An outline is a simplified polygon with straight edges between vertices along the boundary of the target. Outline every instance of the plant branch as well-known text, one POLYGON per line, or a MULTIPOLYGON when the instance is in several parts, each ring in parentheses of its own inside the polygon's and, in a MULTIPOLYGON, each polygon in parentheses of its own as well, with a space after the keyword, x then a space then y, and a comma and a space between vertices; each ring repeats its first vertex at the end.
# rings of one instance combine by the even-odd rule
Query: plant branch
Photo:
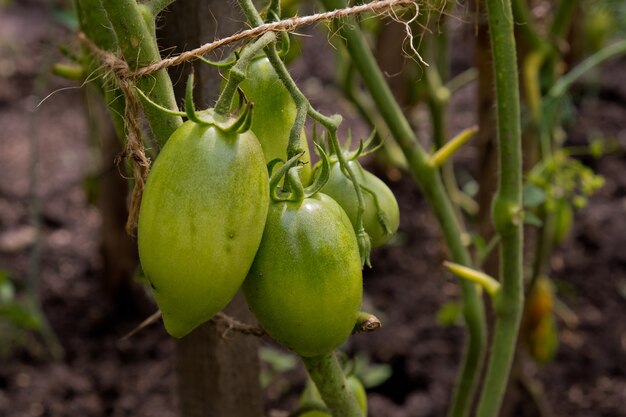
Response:
MULTIPOLYGON (((135 0, 117 0, 115 1, 102 1, 102 5, 106 11, 114 31, 117 36, 118 43, 124 58, 132 70, 159 62, 161 58, 156 40, 153 25, 149 25, 146 12, 153 21, 149 9, 137 4, 135 0)), ((177 106, 171 81, 165 70, 160 70, 149 77, 144 77, 137 80, 137 85, 151 100, 164 107, 175 110, 177 106)), ((150 106, 144 106, 144 112, 149 122, 151 128, 159 144, 163 146, 175 129, 182 124, 182 119, 177 116, 164 114, 160 111, 150 106)))
MULTIPOLYGON (((348 50, 382 116, 406 157, 411 170, 431 205, 440 225, 445 240, 454 261, 468 267, 471 263, 469 253, 460 239, 461 229, 437 170, 428 163, 430 157, 421 146, 393 96, 368 46, 354 21, 349 19, 340 25, 336 23, 335 27, 346 41, 348 50)), ((468 328, 468 335, 465 354, 451 410, 451 416, 465 416, 470 408, 477 381, 481 371, 485 344, 485 320, 483 303, 478 295, 474 284, 461 281, 460 285, 463 293, 463 309, 465 321, 468 328)), ((327 9, 333 9, 345 6, 345 0, 321 0, 327 9)))
POLYGON ((548 94, 549 100, 554 100, 563 96, 571 86, 574 83, 589 71, 597 66, 610 59, 626 53, 626 40, 622 40, 606 47, 590 56, 565 75, 564 75, 553 85, 548 94))
POLYGON ((155 18, 171 4, 176 0, 150 0, 142 5, 147 8, 151 14, 155 18))
POLYGON ((314 382, 324 401, 333 416, 338 417, 363 417, 363 413, 360 409, 356 398, 348 388, 344 374, 334 354, 334 353, 308 358, 302 357, 303 362, 311 378, 314 382))
POLYGON ((522 200, 522 163, 518 76, 512 11, 510 1, 487 0, 487 7, 490 37, 493 55, 496 98, 497 130, 500 174, 492 211, 495 229, 501 239, 500 248, 500 297, 494 305, 496 319, 490 359, 477 413, 477 417, 496 417, 499 412, 514 356, 524 299, 522 269, 522 231, 523 223, 522 200))

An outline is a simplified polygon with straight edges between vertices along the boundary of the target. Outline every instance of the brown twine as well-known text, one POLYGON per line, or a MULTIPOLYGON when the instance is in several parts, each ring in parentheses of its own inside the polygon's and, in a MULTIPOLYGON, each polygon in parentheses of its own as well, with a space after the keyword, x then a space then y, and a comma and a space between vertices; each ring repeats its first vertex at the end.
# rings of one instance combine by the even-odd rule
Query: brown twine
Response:
MULTIPOLYGON (((219 312, 210 320, 216 327, 221 332, 220 336, 226 339, 227 334, 232 331, 247 335, 252 335, 258 337, 262 337, 266 335, 266 333, 262 328, 241 322, 236 319, 221 312, 219 312)), ((157 322, 162 315, 161 311, 158 310, 143 321, 136 327, 120 339, 118 341, 125 341, 153 323, 157 322)))
POLYGON ((295 17, 275 22, 267 23, 203 45, 197 48, 163 60, 147 66, 131 70, 127 62, 113 53, 101 49, 83 33, 78 33, 78 39, 95 54, 117 79, 120 88, 126 99, 126 107, 124 116, 128 136, 125 152, 118 158, 126 157, 132 162, 135 185, 132 193, 126 230, 132 236, 137 223, 141 198, 146 180, 150 167, 150 160, 146 157, 139 125, 140 105, 134 90, 133 79, 152 74, 158 71, 190 61, 226 45, 246 39, 256 38, 268 32, 292 32, 302 26, 322 21, 336 19, 368 12, 379 13, 387 10, 394 20, 400 21, 395 12, 394 8, 401 7, 414 6, 416 11, 414 16, 408 21, 404 22, 407 35, 413 53, 425 64, 413 46, 411 30, 409 24, 416 19, 419 12, 419 6, 415 0, 376 0, 365 4, 302 17, 295 17))
POLYGON ((252 335, 258 337, 262 337, 267 334, 262 328, 241 322, 236 319, 221 312, 216 314, 211 320, 215 324, 217 328, 223 328, 223 331, 221 333, 221 337, 225 339, 229 332, 233 331, 247 335, 252 335))
POLYGON ((281 20, 276 22, 266 23, 256 27, 239 32, 233 35, 204 44, 199 47, 135 70, 131 70, 126 62, 115 55, 100 49, 83 34, 79 33, 79 39, 83 42, 102 59, 103 63, 107 66, 121 78, 136 78, 151 74, 163 69, 178 65, 197 58, 223 46, 246 39, 256 38, 268 32, 291 32, 302 26, 322 21, 338 19, 352 15, 362 14, 368 12, 378 13, 386 9, 398 20, 393 8, 413 5, 416 9, 416 15, 419 10, 419 6, 415 0, 376 0, 369 3, 301 17, 295 17, 281 20))
POLYGON ((129 214, 126 225, 126 231, 129 235, 133 235, 138 219, 141 200, 145 184, 150 167, 150 159, 146 156, 142 138, 142 133, 139 125, 140 109, 140 105, 137 97, 133 90, 133 86, 132 81, 125 79, 121 79, 119 83, 120 88, 126 99, 124 116, 127 133, 127 138, 126 147, 123 154, 118 158, 125 157, 132 161, 133 171, 135 182, 130 201, 129 214))

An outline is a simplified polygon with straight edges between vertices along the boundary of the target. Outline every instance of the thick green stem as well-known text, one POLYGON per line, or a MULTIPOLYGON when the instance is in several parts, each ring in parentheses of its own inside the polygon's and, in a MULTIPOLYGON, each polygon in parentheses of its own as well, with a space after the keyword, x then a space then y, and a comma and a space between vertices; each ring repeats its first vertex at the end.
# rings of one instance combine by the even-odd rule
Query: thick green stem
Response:
POLYGON ((356 397, 348 389, 344 374, 334 354, 334 353, 324 355, 310 358, 302 358, 304 363, 311 378, 315 384, 326 405, 334 417, 363 417, 363 414, 359 407, 356 397))
MULTIPOLYGON (((454 261, 460 264, 470 266, 471 262, 468 251, 460 239, 461 229, 448 196, 436 169, 429 164, 429 157, 421 146, 393 96, 368 46, 354 21, 347 19, 336 26, 347 43, 348 50, 382 116, 406 157, 412 172, 430 203, 441 227, 444 238, 454 261)), ((455 417, 468 415, 477 383, 481 371, 485 344, 485 321, 483 304, 473 283, 460 282, 463 298, 463 312, 468 331, 468 335, 464 359, 451 408, 450 415, 455 417)), ((346 6, 345 0, 321 0, 328 10, 346 6)))
MULTIPOLYGON (((102 1, 102 5, 107 12, 111 25, 117 36, 119 46, 125 59, 132 70, 155 63, 161 60, 154 30, 154 17, 151 10, 145 6, 137 4, 136 0, 122 0, 110 1, 102 1)), ((177 109, 175 97, 171 81, 165 69, 150 75, 142 77, 135 83, 151 100, 164 107, 171 109, 177 109)), ((151 106, 144 106, 144 111, 155 137, 160 145, 164 144, 177 127, 182 124, 182 119, 178 116, 165 114, 151 106)))
POLYGON ((500 248, 500 268, 501 296, 494 306, 496 320, 489 365, 477 413, 478 417, 497 417, 500 408, 513 361, 522 310, 524 296, 522 270, 522 228, 523 224, 522 205, 522 163, 518 76, 512 11, 510 1, 487 0, 487 6, 495 79, 499 164, 499 184, 494 200, 492 216, 495 228, 501 239, 500 248))
MULTIPOLYGON (((110 28, 110 23, 106 14, 101 4, 101 0, 76 0, 75 5, 81 30, 101 49, 110 52, 116 52, 118 48, 116 35, 110 28)), ((116 133, 120 141, 123 141, 125 137, 125 127, 123 118, 125 105, 124 97, 120 90, 115 86, 107 84, 104 77, 98 77, 94 79, 96 84, 103 95, 113 122, 116 133)), ((101 65, 97 58, 88 53, 88 50, 85 48, 87 59, 84 64, 86 67, 85 73, 90 74, 97 73, 98 69, 101 65)))

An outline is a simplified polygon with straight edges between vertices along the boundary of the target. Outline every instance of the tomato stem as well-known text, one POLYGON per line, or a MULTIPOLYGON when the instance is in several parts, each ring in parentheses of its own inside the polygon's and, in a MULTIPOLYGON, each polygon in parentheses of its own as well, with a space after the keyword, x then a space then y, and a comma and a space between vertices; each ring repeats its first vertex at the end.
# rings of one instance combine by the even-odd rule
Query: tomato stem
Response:
MULTIPOLYGON (((394 97, 370 49, 354 19, 346 18, 340 23, 336 23, 334 27, 346 41, 346 46, 354 64, 358 70, 382 118, 405 155, 411 171, 421 187, 437 218, 447 245, 455 262, 465 265, 471 265, 469 253, 460 238, 462 229, 438 171, 428 163, 429 156, 420 144, 408 121, 394 97)), ((468 415, 482 366, 486 341, 486 329, 483 302, 476 292, 475 283, 460 281, 463 298, 463 311, 468 333, 466 349, 449 415, 456 417, 468 415)), ((346 7, 346 0, 321 0, 327 10, 346 7)))
POLYGON ((476 416, 481 417, 494 417, 498 415, 507 383, 515 352, 524 299, 522 270, 523 222, 518 221, 518 215, 522 206, 522 162, 519 93, 514 20, 510 1, 487 0, 487 10, 493 61, 496 101, 497 131, 499 162, 498 188, 493 202, 492 213, 495 229, 501 239, 500 248, 500 297, 494 305, 496 319, 490 358, 476 416))
MULTIPOLYGON (((118 0, 116 1, 102 1, 100 6, 91 6, 95 8, 104 8, 109 18, 110 24, 117 37, 119 49, 132 70, 152 64, 161 60, 155 32, 154 17, 151 10, 133 0, 118 0)), ((168 109, 177 109, 172 83, 165 68, 153 74, 137 79, 136 84, 151 100, 168 109)), ((182 117, 170 114, 166 114, 155 108, 148 106, 143 107, 151 129, 160 145, 164 145, 174 130, 182 124, 182 117)))
POLYGON ((352 394, 348 388, 345 376, 333 352, 322 356, 306 358, 302 356, 302 360, 311 378, 314 382, 324 401, 333 416, 338 417, 363 417, 363 413, 359 407, 356 397, 352 394))
POLYGON ((252 59, 265 47, 276 40, 276 35, 272 32, 268 32, 263 35, 252 44, 244 49, 236 63, 228 72, 228 80, 226 85, 219 97, 215 106, 215 113, 219 115, 225 116, 229 114, 234 96, 240 83, 245 79, 248 66, 252 59))

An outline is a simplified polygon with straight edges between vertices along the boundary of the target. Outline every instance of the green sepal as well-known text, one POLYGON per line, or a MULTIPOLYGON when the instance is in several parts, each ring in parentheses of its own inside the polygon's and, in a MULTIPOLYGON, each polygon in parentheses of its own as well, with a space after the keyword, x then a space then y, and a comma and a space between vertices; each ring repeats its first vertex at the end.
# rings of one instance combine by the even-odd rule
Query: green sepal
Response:
POLYGON ((196 112, 193 100, 193 92, 194 76, 193 71, 189 76, 187 82, 185 96, 185 112, 189 120, 202 125, 212 126, 215 124, 212 122, 206 121, 200 118, 196 112))
POLYGON ((320 191, 326 184, 330 177, 330 161, 328 155, 320 145, 316 141, 314 144, 320 157, 322 163, 322 167, 315 170, 314 178, 311 184, 305 190, 305 196, 308 198, 320 191))
POLYGON ((371 241, 369 236, 363 227, 356 234, 359 251, 361 262, 362 268, 366 265, 371 268, 370 251, 371 253, 371 241))

